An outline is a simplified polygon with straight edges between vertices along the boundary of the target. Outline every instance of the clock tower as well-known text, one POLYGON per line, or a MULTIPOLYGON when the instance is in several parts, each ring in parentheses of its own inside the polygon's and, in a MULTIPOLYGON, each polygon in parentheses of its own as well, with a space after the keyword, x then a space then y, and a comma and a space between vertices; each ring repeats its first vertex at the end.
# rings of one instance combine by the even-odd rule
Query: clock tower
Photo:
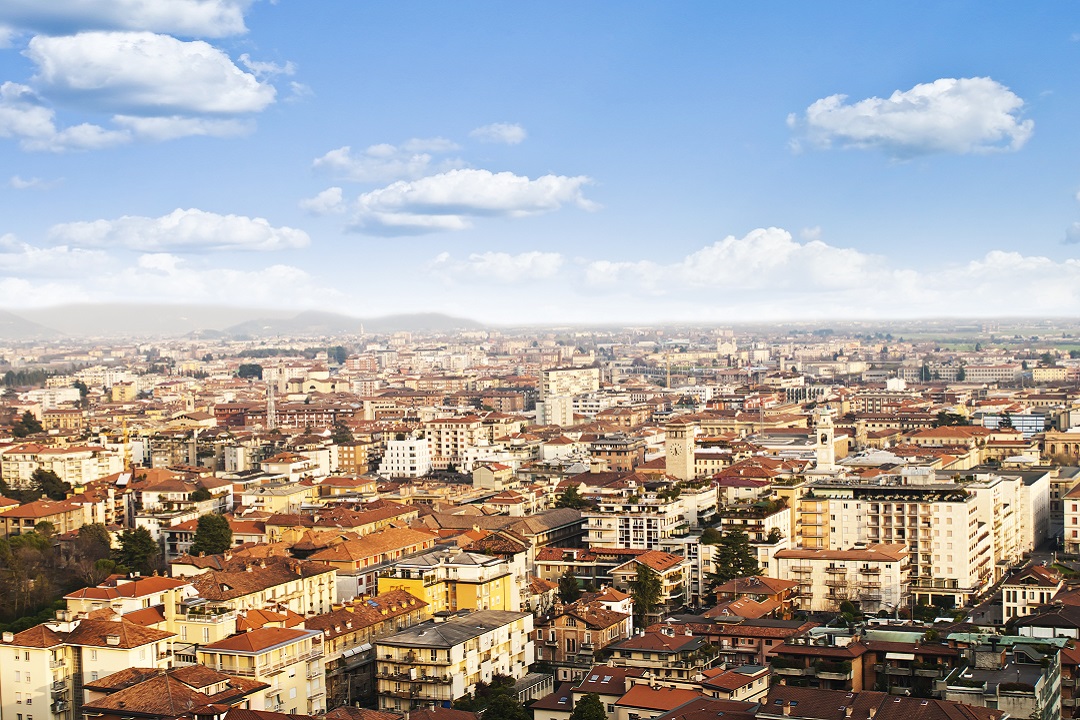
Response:
POLYGON ((675 420, 665 425, 666 443, 666 455, 665 472, 670 475, 680 480, 690 480, 695 478, 695 426, 691 423, 675 420))

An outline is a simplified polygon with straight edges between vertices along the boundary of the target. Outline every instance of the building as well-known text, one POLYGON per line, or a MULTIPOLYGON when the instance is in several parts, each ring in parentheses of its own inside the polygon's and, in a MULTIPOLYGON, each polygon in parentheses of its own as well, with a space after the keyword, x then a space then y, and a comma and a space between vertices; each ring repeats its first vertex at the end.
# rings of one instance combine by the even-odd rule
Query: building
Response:
POLYGON ((1064 585, 1064 578, 1059 572, 1041 565, 1033 565, 1008 575, 1001 585, 1004 622, 1008 622, 1012 619, 1033 614, 1041 606, 1048 605, 1056 594, 1064 585))
POLYGON ((650 551, 635 557, 612 570, 612 585, 623 592, 630 592, 643 568, 653 573, 660 582, 660 594, 656 606, 643 613, 647 623, 656 622, 662 615, 673 612, 686 604, 687 598, 686 593, 689 582, 689 564, 685 558, 660 551, 650 551))
POLYGON ((402 559, 384 570, 378 581, 379 593, 395 590, 403 590, 426 601, 433 614, 446 611, 471 610, 516 611, 521 607, 521 589, 515 586, 515 578, 508 561, 504 558, 461 551, 438 550, 402 559))
POLYGON ((595 393, 599 390, 600 376, 600 368, 553 368, 542 371, 539 389, 539 399, 536 405, 537 424, 548 425, 569 426, 574 424, 574 396, 595 393))
POLYGON ((263 706, 259 709, 285 713, 314 715, 323 712, 326 707, 325 673, 323 663, 323 634, 321 630, 311 630, 265 626, 196 648, 198 664, 225 674, 251 678, 267 684, 268 688, 260 697, 263 706))
POLYGON ((402 434, 395 439, 388 441, 378 471, 379 475, 391 478, 415 478, 422 477, 430 473, 433 468, 431 444, 425 437, 409 437, 402 434))
POLYGON ((488 683, 497 674, 523 679, 534 660, 532 634, 534 617, 527 613, 496 610, 482 610, 438 617, 377 641, 378 708, 385 711, 409 711, 432 705, 447 706, 456 699, 474 692, 478 682, 488 683))
POLYGON ((613 611, 600 604, 581 601, 564 606, 560 603, 556 604, 551 614, 541 617, 535 621, 534 642, 536 661, 551 666, 555 671, 555 679, 560 682, 580 680, 595 663, 597 652, 629 636, 632 628, 632 618, 630 614, 613 611))
POLYGON ((843 601, 856 604, 865 612, 892 611, 908 606, 910 598, 910 570, 909 553, 906 545, 896 543, 858 546, 847 550, 809 549, 792 549, 778 552, 775 557, 777 577, 790 578, 798 583, 797 595, 799 608, 815 612, 836 612, 843 601))

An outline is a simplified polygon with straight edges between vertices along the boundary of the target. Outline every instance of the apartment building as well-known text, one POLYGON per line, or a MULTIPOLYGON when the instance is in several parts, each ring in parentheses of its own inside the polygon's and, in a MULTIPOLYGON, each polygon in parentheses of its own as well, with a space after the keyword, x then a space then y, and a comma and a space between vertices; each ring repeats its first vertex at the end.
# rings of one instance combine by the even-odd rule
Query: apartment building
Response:
POLYGON ((1064 578, 1059 572, 1041 565, 1032 565, 1009 575, 1001 584, 1003 616, 1005 623, 1014 618, 1032 615, 1039 607, 1048 605, 1064 585, 1064 578))
POLYGON ((843 550, 817 549, 789 549, 776 554, 776 576, 782 578, 789 578, 799 583, 797 594, 799 608, 813 612, 836 612, 843 601, 857 603, 864 612, 895 611, 900 607, 907 607, 910 599, 910 572, 909 551, 904 543, 865 545, 843 550))
POLYGON ((482 418, 472 415, 462 417, 434 419, 424 423, 423 428, 429 447, 431 465, 434 469, 444 470, 452 466, 462 471, 466 449, 487 443, 486 434, 482 418))
POLYGON ((413 626, 429 618, 430 613, 425 602, 403 591, 393 591, 388 593, 335 606, 331 612, 307 618, 303 626, 310 630, 321 630, 324 635, 324 660, 328 707, 374 703, 376 693, 374 644, 377 640, 413 626))
POLYGON ((108 620, 79 618, 67 611, 59 611, 57 620, 34 627, 19 633, 4 633, 0 645, 0 711, 4 717, 46 720, 81 720, 84 699, 83 685, 130 667, 166 669, 172 664, 172 633, 145 627, 116 616, 108 620))
POLYGON ((954 483, 907 484, 897 477, 881 476, 876 484, 818 482, 812 485, 811 491, 801 500, 803 544, 806 548, 840 550, 853 547, 856 543, 875 544, 905 543, 909 553, 911 588, 915 601, 947 606, 962 605, 993 581, 995 571, 994 534, 1005 525, 1003 519, 983 516, 991 503, 980 503, 977 495, 954 483))
POLYGON ((198 664, 225 674, 251 678, 268 685, 267 689, 253 700, 251 709, 295 714, 312 715, 323 712, 326 706, 325 670, 323 664, 323 634, 321 630, 310 630, 265 626, 196 648, 198 664))
POLYGON ((691 523, 689 510, 681 498, 660 495, 640 488, 634 494, 598 496, 595 508, 582 511, 586 542, 590 548, 622 548, 652 550, 658 549, 663 541, 671 537, 689 534, 691 523))
POLYGON ((336 598, 336 569, 322 564, 272 556, 259 560, 235 558, 227 562, 224 570, 210 570, 189 578, 198 595, 216 608, 231 610, 257 610, 272 606, 286 607, 299 615, 328 613, 336 598))
POLYGON ((403 590, 426 601, 433 614, 445 611, 472 610, 516 611, 520 609, 521 589, 515 586, 515 574, 505 558, 454 550, 438 550, 402 559, 385 569, 377 581, 380 594, 394 590, 403 590))
POLYGON ((411 437, 401 434, 397 438, 388 441, 378 470, 379 475, 390 478, 418 478, 429 474, 433 469, 431 441, 423 437, 411 437))
POLYGON ((309 555, 307 559, 312 562, 322 563, 336 569, 337 599, 343 601, 378 592, 378 575, 395 563, 406 557, 434 548, 437 536, 430 532, 408 528, 387 528, 378 532, 343 541, 309 555))
POLYGON ((687 603, 687 588, 689 581, 690 563, 683 557, 660 551, 650 551, 635 557, 612 570, 612 581, 615 588, 624 592, 630 592, 639 575, 639 569, 643 567, 654 573, 660 581, 661 590, 657 605, 645 615, 647 623, 658 621, 661 615, 673 612, 687 603))
POLYGON ((629 636, 633 621, 630 614, 610 610, 599 603, 581 601, 564 606, 558 602, 550 614, 535 620, 534 642, 536 661, 552 666, 555 670, 555 680, 560 682, 580 680, 595 663, 596 653, 629 636))
POLYGON ((539 386, 539 399, 536 405, 537 424, 546 425, 568 426, 574 424, 574 396, 595 393, 599 390, 600 376, 600 368, 553 368, 542 371, 539 386))
POLYGON ((613 645, 612 663, 621 667, 649 669, 655 682, 668 685, 687 681, 711 667, 719 660, 719 651, 703 637, 695 635, 687 627, 677 627, 665 624, 656 629, 651 629, 613 645))
POLYGON ((482 610, 438 617, 377 641, 378 708, 385 711, 409 711, 432 705, 448 705, 457 699, 475 691, 477 683, 490 682, 496 673, 520 679, 525 676, 534 660, 534 646, 532 640, 533 616, 528 613, 494 610, 482 610))
POLYGON ((37 501, 12 507, 0 512, 0 534, 5 537, 33 531, 39 523, 49 523, 57 534, 61 534, 76 530, 87 522, 87 507, 70 499, 58 501, 43 499, 37 501))

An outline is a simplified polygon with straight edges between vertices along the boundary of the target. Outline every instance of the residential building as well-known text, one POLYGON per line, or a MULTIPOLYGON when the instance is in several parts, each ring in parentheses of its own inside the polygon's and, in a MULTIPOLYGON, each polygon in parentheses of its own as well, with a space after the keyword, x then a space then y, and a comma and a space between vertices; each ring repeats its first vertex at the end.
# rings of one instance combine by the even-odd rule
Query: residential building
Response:
POLYGON ((515 576, 505 558, 451 550, 437 550, 399 560, 384 570, 377 583, 380 594, 392 590, 403 590, 425 601, 433 613, 462 610, 482 610, 515 611, 521 607, 521 590, 515 586, 515 576))
POLYGON ((534 644, 536 661, 552 667, 558 682, 580 680, 594 664, 598 652, 629 636, 632 628, 632 618, 630 614, 617 612, 603 607, 600 603, 580 601, 563 606, 558 602, 550 614, 535 619, 534 644))
POLYGON ((683 557, 659 551, 649 551, 635 557, 612 570, 612 585, 623 592, 630 592, 643 569, 654 574, 660 582, 660 591, 657 604, 644 613, 647 624, 658 621, 661 616, 675 611, 685 605, 687 600, 686 591, 688 585, 690 564, 683 557))
POLYGON ((1059 572, 1041 565, 1033 565, 1011 573, 1003 582, 1001 586, 1003 613, 1004 622, 1008 622, 1012 619, 1033 614, 1038 607, 1048 605, 1056 594, 1064 585, 1064 578, 1059 572))
POLYGON ((857 546, 844 550, 816 549, 795 549, 779 551, 776 555, 776 576, 782 578, 790 578, 798 583, 797 595, 799 608, 813 612, 836 612, 843 601, 855 603, 865 612, 895 611, 900 607, 908 607, 910 598, 910 570, 909 553, 906 544, 895 543, 857 546))
POLYGON ((474 691, 479 682, 490 682, 495 674, 523 679, 534 660, 532 639, 533 618, 532 614, 499 610, 482 610, 440 616, 376 641, 379 708, 385 711, 410 711, 432 705, 446 705, 474 691))
POLYGON ((252 678, 269 686, 256 700, 252 709, 297 714, 315 715, 326 710, 325 673, 323 663, 323 634, 321 630, 310 630, 265 626, 196 648, 198 664, 226 674, 252 678))

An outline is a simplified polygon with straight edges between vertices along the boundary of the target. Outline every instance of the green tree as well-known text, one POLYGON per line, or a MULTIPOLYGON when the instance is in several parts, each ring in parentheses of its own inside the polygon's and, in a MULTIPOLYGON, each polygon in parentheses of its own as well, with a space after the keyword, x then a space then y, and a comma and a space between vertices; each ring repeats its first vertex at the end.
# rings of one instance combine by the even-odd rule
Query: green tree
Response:
POLYGON ((589 506, 588 501, 582 498, 576 486, 569 486, 558 497, 556 501, 556 508, 566 508, 581 509, 589 506))
POLYGON ((484 720, 530 720, 530 714, 517 698, 506 692, 500 692, 490 698, 483 716, 484 720))
POLYGON ((778 542, 782 539, 782 533, 779 528, 773 527, 769 532, 767 538, 767 542, 770 544, 774 544, 778 542))
POLYGON ((32 486, 40 490, 43 495, 52 500, 64 500, 71 491, 71 485, 63 481, 54 471, 38 468, 32 474, 30 480, 32 486))
POLYGON ((243 363, 238 367, 237 374, 238 378, 251 379, 262 379, 263 375, 263 368, 261 365, 254 363, 243 363))
POLYGON ((958 369, 956 376, 957 381, 961 382, 966 380, 966 370, 965 366, 961 365, 958 369))
POLYGON ((598 694, 594 693, 588 693, 578 700, 570 717, 570 720, 607 720, 607 714, 598 694))
POLYGON ((932 378, 932 374, 928 364, 924 363, 920 368, 919 379, 922 382, 929 382, 932 378))
POLYGON ((192 555, 204 554, 208 555, 224 553, 232 546, 232 530, 227 518, 222 515, 214 514, 200 516, 190 551, 192 555))
POLYGON ((340 419, 335 421, 333 426, 332 441, 336 444, 342 444, 352 442, 354 438, 352 433, 348 426, 342 421, 340 419))
POLYGON ((559 577, 558 584, 558 594, 563 603, 571 603, 576 601, 581 595, 581 589, 572 569, 568 569, 564 574, 559 577))
POLYGON ((327 354, 330 361, 336 365, 340 365, 344 364, 348 356, 348 352, 346 348, 342 346, 334 346, 329 348, 327 354))
POLYGON ((999 429, 1009 429, 1013 428, 1013 423, 1012 418, 1010 413, 1006 412, 1007 413, 1002 414, 999 421, 999 429))
POLYGON ((111 554, 111 537, 104 525, 100 523, 92 523, 80 527, 75 538, 72 567, 82 580, 89 585, 98 585, 108 574, 97 564, 104 561, 114 564, 110 559, 111 554))
POLYGON ((117 560, 130 570, 149 574, 158 564, 158 559, 160 552, 159 546, 147 529, 143 527, 128 529, 122 532, 119 539, 121 547, 117 553, 117 560))
POLYGON ((747 534, 740 530, 732 530, 725 534, 722 540, 718 545, 713 561, 715 571, 707 576, 711 586, 722 584, 732 579, 757 575, 760 571, 755 550, 751 545, 747 534))
POLYGON ((17 438, 23 438, 43 431, 43 427, 39 420, 29 411, 26 411, 13 427, 13 435, 17 438))
POLYGON ((198 488, 190 494, 189 499, 194 502, 203 502, 212 499, 212 494, 205 488, 198 488))
POLYGON ((646 619, 660 602, 663 589, 661 580, 658 574, 646 565, 637 562, 637 570, 635 579, 630 582, 632 596, 634 605, 635 621, 639 627, 644 627, 646 619))

